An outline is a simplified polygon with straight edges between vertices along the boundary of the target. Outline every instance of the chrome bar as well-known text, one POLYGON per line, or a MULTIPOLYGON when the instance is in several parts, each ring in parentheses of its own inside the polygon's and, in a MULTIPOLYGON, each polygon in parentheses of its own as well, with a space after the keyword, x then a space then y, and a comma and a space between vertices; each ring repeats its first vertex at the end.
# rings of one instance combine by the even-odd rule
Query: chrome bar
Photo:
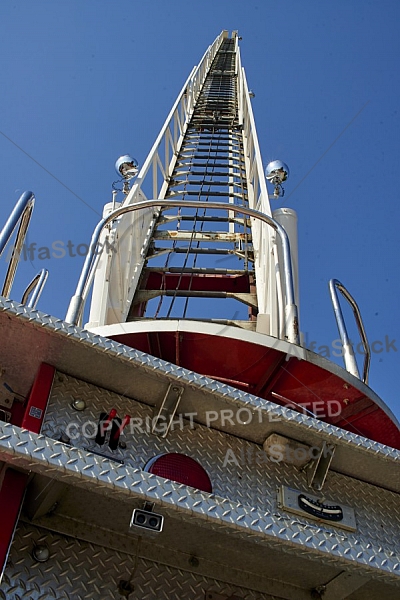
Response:
POLYGON ((340 305, 338 295, 336 290, 337 288, 349 303, 353 311, 357 326, 363 345, 365 355, 363 369, 363 375, 362 379, 364 383, 368 384, 368 378, 370 362, 370 349, 365 330, 358 305, 354 299, 342 283, 336 279, 330 279, 329 284, 330 293, 339 333, 343 347, 343 352, 344 360, 347 371, 360 378, 359 372, 354 353, 353 345, 348 335, 342 311, 340 305))
POLYGON ((36 308, 37 303, 40 297, 48 277, 48 269, 42 269, 33 279, 26 288, 22 297, 21 304, 26 304, 28 308, 36 308), (33 294, 29 302, 27 303, 28 298, 33 290, 33 294))
POLYGON ((0 233, 0 255, 2 254, 19 221, 20 223, 15 242, 2 289, 1 295, 7 298, 9 297, 17 268, 21 251, 23 246, 33 209, 35 198, 33 192, 27 191, 21 195, 8 219, 0 233))
POLYGON ((290 246, 287 234, 281 225, 271 217, 259 211, 245 207, 227 203, 203 201, 191 201, 156 199, 139 202, 133 205, 125 205, 115 210, 101 220, 96 227, 93 233, 89 249, 75 293, 70 302, 65 321, 74 325, 78 323, 81 314, 84 306, 86 282, 90 277, 96 255, 96 250, 102 230, 112 221, 129 212, 155 207, 173 208, 190 207, 232 211, 257 219, 271 226, 281 238, 283 252, 284 274, 286 297, 285 313, 286 319, 286 337, 290 343, 299 344, 298 310, 295 301, 294 288, 291 264, 290 246))

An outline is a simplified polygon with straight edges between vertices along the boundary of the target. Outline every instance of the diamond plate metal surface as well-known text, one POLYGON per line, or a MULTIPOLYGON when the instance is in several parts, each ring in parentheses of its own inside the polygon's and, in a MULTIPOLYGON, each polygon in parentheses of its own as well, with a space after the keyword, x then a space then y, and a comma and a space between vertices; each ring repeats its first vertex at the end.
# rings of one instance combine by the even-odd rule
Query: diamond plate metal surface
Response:
MULTIPOLYGON (((400 459, 400 452, 394 449, 297 412, 280 406, 183 368, 154 357, 77 327, 72 326, 61 319, 30 309, 25 306, 0 297, 0 313, 6 313, 19 321, 29 324, 47 335, 52 335, 61 342, 68 340, 76 342, 83 348, 90 349, 101 354, 106 354, 118 360, 138 367, 144 372, 162 374, 170 381, 178 381, 189 388, 213 394, 214 398, 226 399, 232 406, 237 408, 248 407, 252 410, 260 410, 264 415, 267 422, 270 414, 287 423, 291 423, 300 433, 310 431, 333 443, 348 445, 365 453, 383 460, 387 458, 400 459)), ((38 359, 44 361, 54 358, 54 348, 49 356, 44 351, 38 359)), ((288 354, 294 353, 292 347, 286 343, 288 354)), ((320 358, 318 360, 327 365, 330 363, 320 358)), ((346 372, 340 368, 341 373, 345 377, 346 372)), ((285 343, 280 340, 279 344, 285 347, 285 343)), ((330 364, 330 368, 336 368, 334 364, 330 364)), ((376 396, 378 402, 383 402, 376 396)))
MULTIPOLYGON (((276 547, 280 550, 350 570, 360 568, 371 577, 380 578, 400 584, 400 565, 395 549, 384 542, 380 545, 373 540, 363 544, 357 535, 343 535, 326 527, 311 525, 300 519, 294 520, 288 516, 247 505, 216 496, 194 491, 190 488, 152 475, 126 465, 122 465, 52 440, 8 424, 0 424, 0 449, 3 461, 18 467, 53 477, 72 485, 89 489, 98 494, 112 495, 115 500, 134 498, 155 502, 165 515, 170 514, 215 531, 221 531, 230 535, 229 544, 239 543, 233 538, 245 540, 270 547, 276 547)), ((394 518, 391 522, 395 526, 394 518)))
MULTIPOLYGON (((89 418, 96 422, 100 412, 114 407, 122 414, 147 416, 152 413, 150 407, 61 374, 56 378, 45 420, 43 431, 46 435, 37 435, 8 424, 0 424, 0 449, 6 462, 47 475, 77 486, 125 500, 132 497, 155 501, 157 506, 208 528, 230 532, 232 544, 234 537, 250 540, 255 543, 279 547, 280 550, 337 565, 350 569, 362 566, 370 576, 398 581, 400 570, 399 560, 397 556, 400 525, 398 495, 336 473, 329 473, 325 493, 332 500, 338 499, 355 508, 358 528, 354 534, 338 530, 326 524, 320 525, 290 516, 277 508, 276 488, 279 483, 306 490, 305 475, 282 463, 257 464, 254 459, 256 446, 246 441, 197 424, 194 429, 174 429, 165 440, 146 433, 127 438, 127 448, 122 456, 127 464, 120 464, 50 439, 59 437, 61 430, 67 428, 72 419, 81 426, 89 418), (156 477, 140 470, 147 460, 156 454, 165 451, 185 452, 200 461, 208 471, 214 486, 215 495, 194 492, 185 486, 156 477), (83 414, 71 409, 71 401, 83 397, 88 405, 83 414), (236 461, 226 462, 227 448, 235 455, 236 461)), ((89 445, 86 437, 79 437, 74 442, 82 447, 89 445)))
POLYGON ((206 591, 221 594, 228 598, 234 595, 244 600, 279 600, 278 597, 265 594, 238 587, 233 587, 225 583, 190 572, 159 565, 154 562, 126 554, 63 536, 54 534, 27 524, 21 523, 18 527, 3 580, 0 586, 0 600, 47 600, 52 598, 59 600, 97 600, 120 599, 124 597, 117 592, 120 580, 131 581, 133 590, 128 599, 155 600, 204 600, 206 591), (32 551, 35 545, 46 544, 50 551, 50 557, 47 563, 37 563, 32 556, 32 551))
MULTIPOLYGON (((54 439, 59 439, 62 432, 68 430, 77 438, 70 441, 75 447, 102 451, 100 446, 94 443, 93 438, 85 437, 84 433, 93 436, 101 412, 108 412, 115 407, 120 415, 130 414, 141 427, 142 431, 134 427, 121 438, 126 442, 128 448, 114 452, 108 451, 108 455, 121 459, 133 467, 142 469, 149 460, 160 453, 179 452, 187 454, 200 462, 207 471, 213 484, 213 492, 218 496, 250 506, 256 510, 272 512, 283 517, 288 516, 277 507, 277 489, 281 484, 308 491, 306 471, 301 472, 291 465, 270 461, 259 446, 211 428, 203 426, 186 419, 178 420, 173 430, 164 438, 150 434, 150 427, 153 411, 150 407, 59 373, 55 378, 49 404, 42 429, 43 434, 54 439), (70 406, 75 399, 83 399, 88 407, 82 412, 78 412, 70 406)), ((391 550, 398 548, 400 536, 400 498, 395 494, 330 471, 323 492, 325 497, 350 506, 355 509, 357 517, 357 538, 360 544, 368 544, 374 541, 391 550), (391 527, 384 526, 390 521, 391 527)), ((321 530, 336 531, 333 526, 325 524, 321 530)), ((350 535, 344 530, 341 535, 344 543, 350 535)))

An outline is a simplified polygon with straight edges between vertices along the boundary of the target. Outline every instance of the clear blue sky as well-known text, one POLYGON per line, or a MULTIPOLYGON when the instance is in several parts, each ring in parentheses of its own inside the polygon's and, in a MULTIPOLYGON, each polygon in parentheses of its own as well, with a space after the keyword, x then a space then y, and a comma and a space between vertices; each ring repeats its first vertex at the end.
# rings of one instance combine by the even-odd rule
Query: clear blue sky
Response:
MULTIPOLYGON (((189 72, 222 29, 239 30, 243 63, 250 86, 256 94, 253 105, 264 164, 277 157, 288 163, 292 173, 286 187, 285 204, 298 210, 300 239, 301 327, 309 343, 328 346, 338 337, 327 289, 328 278, 337 277, 347 286, 359 303, 370 341, 383 342, 383 351, 372 355, 370 384, 400 418, 398 375, 400 371, 400 325, 397 313, 399 290, 399 162, 400 156, 399 109, 400 3, 396 0, 365 1, 341 0, 334 2, 288 0, 278 3, 267 0, 241 2, 234 0, 115 2, 25 0, 1 3, 0 71, 1 83, 0 106, 0 221, 1 225, 22 191, 33 190, 37 199, 28 241, 47 248, 56 240, 77 245, 87 243, 104 206, 111 198, 111 184, 115 180, 114 163, 117 157, 128 152, 143 162, 169 110, 189 72), (38 163, 66 185, 74 194, 53 178, 38 163)), ((19 269, 12 296, 19 300, 26 283, 44 266, 50 269, 50 278, 38 308, 63 318, 84 258, 68 256, 62 259, 39 260, 37 252, 33 261, 25 261, 19 269)), ((5 260, 1 257, 0 272, 5 272, 5 260)))

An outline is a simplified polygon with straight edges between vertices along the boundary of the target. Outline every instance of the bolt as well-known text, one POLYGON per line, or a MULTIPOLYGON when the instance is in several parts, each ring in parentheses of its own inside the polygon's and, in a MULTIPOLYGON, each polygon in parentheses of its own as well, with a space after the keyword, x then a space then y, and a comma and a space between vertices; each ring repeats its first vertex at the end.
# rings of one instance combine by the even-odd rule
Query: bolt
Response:
POLYGON ((61 442, 65 444, 70 444, 70 437, 64 432, 62 432, 60 437, 59 440, 61 442))

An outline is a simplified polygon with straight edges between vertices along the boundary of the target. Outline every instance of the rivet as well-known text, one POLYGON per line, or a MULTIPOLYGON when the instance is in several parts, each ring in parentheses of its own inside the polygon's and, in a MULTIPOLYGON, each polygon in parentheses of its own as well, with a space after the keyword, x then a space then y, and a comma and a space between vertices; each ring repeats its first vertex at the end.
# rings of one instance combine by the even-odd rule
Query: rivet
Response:
POLYGON ((71 404, 71 405, 74 410, 81 411, 85 410, 86 406, 86 402, 83 399, 75 398, 71 404))
POLYGON ((50 552, 48 548, 45 544, 39 544, 34 547, 32 553, 33 558, 38 562, 42 563, 47 562, 50 556, 50 552))

